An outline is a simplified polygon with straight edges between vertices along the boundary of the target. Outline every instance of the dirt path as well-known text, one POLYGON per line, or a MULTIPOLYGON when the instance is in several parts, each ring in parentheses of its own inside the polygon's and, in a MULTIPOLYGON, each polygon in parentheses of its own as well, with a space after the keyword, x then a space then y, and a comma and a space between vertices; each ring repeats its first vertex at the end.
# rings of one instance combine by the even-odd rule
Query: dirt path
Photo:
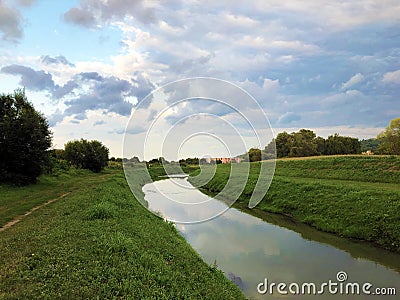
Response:
POLYGON ((42 204, 32 208, 29 211, 22 215, 16 216, 13 220, 8 222, 1 227, 0 228, 0 232, 1 232, 13 226, 27 216, 31 214, 35 211, 44 207, 64 197, 71 193, 72 192, 68 192, 56 198, 50 200, 42 204))

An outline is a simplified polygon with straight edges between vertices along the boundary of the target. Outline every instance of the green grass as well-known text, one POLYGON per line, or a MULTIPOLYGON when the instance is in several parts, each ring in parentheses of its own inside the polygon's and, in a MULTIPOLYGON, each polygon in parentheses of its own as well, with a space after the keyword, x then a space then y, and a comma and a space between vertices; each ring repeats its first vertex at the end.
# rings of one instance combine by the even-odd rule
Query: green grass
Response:
POLYGON ((395 156, 380 157, 370 156, 339 156, 331 157, 327 156, 310 159, 286 159, 277 160, 277 165, 275 173, 277 175, 289 177, 302 177, 322 179, 335 179, 357 181, 367 182, 400 183, 400 158, 395 156))
MULTIPOLYGON (((395 252, 400 252, 400 157, 393 157, 340 156, 309 159, 283 160, 276 161, 276 171, 268 193, 257 207, 262 210, 270 212, 284 214, 323 231, 331 232, 346 237, 360 239, 368 241, 395 252)), ((230 165, 219 165, 215 176, 203 188, 214 193, 221 191, 225 186, 229 177, 230 165)), ((253 191, 260 167, 260 163, 251 163, 249 177, 243 192, 238 199, 238 203, 247 203, 253 191)), ((198 186, 202 179, 193 177, 189 181, 198 186)), ((239 183, 230 186, 232 192, 239 183)), ((229 197, 229 188, 223 195, 229 197)), ((246 164, 240 164, 245 170, 246 164)), ((199 174, 195 171, 192 175, 199 174)), ((271 162, 262 162, 266 164, 271 162)))
POLYGON ((82 170, 72 169, 56 175, 44 175, 40 177, 37 184, 33 184, 21 187, 16 187, 8 185, 0 185, 0 226, 1 226, 18 216, 23 214, 32 208, 55 198, 57 198, 64 194, 81 188, 88 185, 97 184, 109 176, 114 171, 110 169, 99 173, 93 173, 87 170, 82 170))
MULTIPOLYGON (((22 188, 2 187, 9 195, 7 205, 16 206, 11 203, 11 195, 22 204, 21 198, 29 195, 29 191, 51 198, 58 195, 63 185, 72 191, 69 195, 33 213, 14 226, 0 233, 0 299, 243 299, 244 297, 236 286, 226 278, 222 272, 204 262, 179 233, 174 226, 149 212, 133 197, 121 170, 108 170, 101 174, 86 173, 64 178, 42 178, 38 187, 34 186, 22 188)), ((29 205, 35 205, 33 199, 29 205)))

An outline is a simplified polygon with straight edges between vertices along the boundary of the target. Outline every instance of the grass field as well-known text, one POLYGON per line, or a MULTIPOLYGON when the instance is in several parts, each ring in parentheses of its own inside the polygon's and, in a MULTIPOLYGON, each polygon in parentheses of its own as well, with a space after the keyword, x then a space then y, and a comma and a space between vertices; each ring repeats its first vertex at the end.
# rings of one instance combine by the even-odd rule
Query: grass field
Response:
MULTIPOLYGON (((275 174, 268 193, 257 207, 262 210, 270 212, 284 214, 323 231, 330 232, 346 237, 367 240, 392 251, 400 252, 400 157, 338 156, 336 157, 319 157, 300 159, 277 160, 275 174)), ((216 174, 203 188, 216 194, 223 189, 229 177, 230 165, 219 165, 216 174)), ((247 203, 257 180, 261 163, 251 163, 249 178, 245 188, 238 201, 240 203, 247 203)), ((189 179, 195 186, 203 179, 199 176, 189 179)), ((244 168, 248 167, 245 163, 240 165, 244 168)), ((198 175, 198 170, 191 175, 198 175)), ((235 190, 235 184, 230 187, 235 190)), ((225 196, 230 194, 228 189, 225 196)), ((266 164, 271 162, 262 162, 266 164)))
POLYGON ((110 175, 106 171, 98 175, 86 170, 80 170, 72 169, 68 172, 62 173, 55 176, 41 176, 38 183, 22 187, 15 187, 7 185, 0 185, 0 227, 17 216, 23 214, 32 208, 53 199, 57 198, 65 193, 74 191, 79 189, 86 185, 97 184, 110 175))
POLYGON ((20 188, 0 186, 1 200, 1 224, 35 206, 68 191, 72 192, 55 202, 36 211, 17 224, 0 233, 0 299, 210 299, 240 299, 244 298, 239 289, 231 282, 227 280, 222 272, 204 262, 172 225, 150 213, 133 197, 125 180, 122 170, 113 170, 109 169, 99 174, 79 171, 54 177, 41 177, 38 185, 20 188))

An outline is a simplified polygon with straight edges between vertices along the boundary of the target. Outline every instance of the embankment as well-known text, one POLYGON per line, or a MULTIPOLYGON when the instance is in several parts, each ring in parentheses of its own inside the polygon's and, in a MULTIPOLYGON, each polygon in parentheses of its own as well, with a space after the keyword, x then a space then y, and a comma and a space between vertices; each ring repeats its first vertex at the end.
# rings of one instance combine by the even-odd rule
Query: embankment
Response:
MULTIPOLYGON (((303 159, 286 159, 277 160, 275 173, 269 190, 257 207, 265 211, 287 215, 298 221, 308 224, 320 230, 333 233, 345 237, 365 240, 395 252, 400 252, 400 157, 337 156, 335 157, 318 157, 303 159)), ((224 188, 228 180, 230 171, 230 165, 218 165, 216 173, 210 181, 201 187, 210 192, 217 193, 224 188)), ((250 173, 244 190, 238 199, 238 203, 247 203, 257 182, 261 161, 250 165, 250 173)), ((196 170, 188 181, 197 186, 204 180, 196 170)), ((247 168, 246 163, 243 163, 243 168, 247 168)), ((265 165, 271 162, 261 162, 265 165)), ((225 191, 226 196, 230 191, 225 191)))

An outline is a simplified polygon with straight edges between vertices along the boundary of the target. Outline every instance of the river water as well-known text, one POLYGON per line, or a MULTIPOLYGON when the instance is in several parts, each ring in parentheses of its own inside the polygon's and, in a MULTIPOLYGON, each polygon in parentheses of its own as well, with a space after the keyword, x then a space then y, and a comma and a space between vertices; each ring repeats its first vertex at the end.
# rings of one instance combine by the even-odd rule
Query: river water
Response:
MULTIPOLYGON (((234 208, 229 208, 221 215, 208 221, 195 224, 176 224, 177 228, 191 245, 208 264, 214 264, 239 286, 247 297, 257 299, 393 299, 400 299, 400 255, 380 249, 365 243, 348 240, 315 230, 306 225, 300 224, 282 216, 251 210, 246 213, 234 208), (395 288, 396 296, 383 295, 377 296, 367 295, 367 293, 392 293, 395 288), (353 295, 359 289, 360 295, 353 295), (278 292, 278 284, 281 284, 278 292)), ((142 188, 151 210, 156 211, 172 220, 189 219, 194 209, 175 208, 170 199, 179 202, 186 198, 193 202, 202 202, 207 198, 217 206, 225 206, 223 202, 210 198, 191 186, 186 178, 171 178, 147 184, 142 188)))

